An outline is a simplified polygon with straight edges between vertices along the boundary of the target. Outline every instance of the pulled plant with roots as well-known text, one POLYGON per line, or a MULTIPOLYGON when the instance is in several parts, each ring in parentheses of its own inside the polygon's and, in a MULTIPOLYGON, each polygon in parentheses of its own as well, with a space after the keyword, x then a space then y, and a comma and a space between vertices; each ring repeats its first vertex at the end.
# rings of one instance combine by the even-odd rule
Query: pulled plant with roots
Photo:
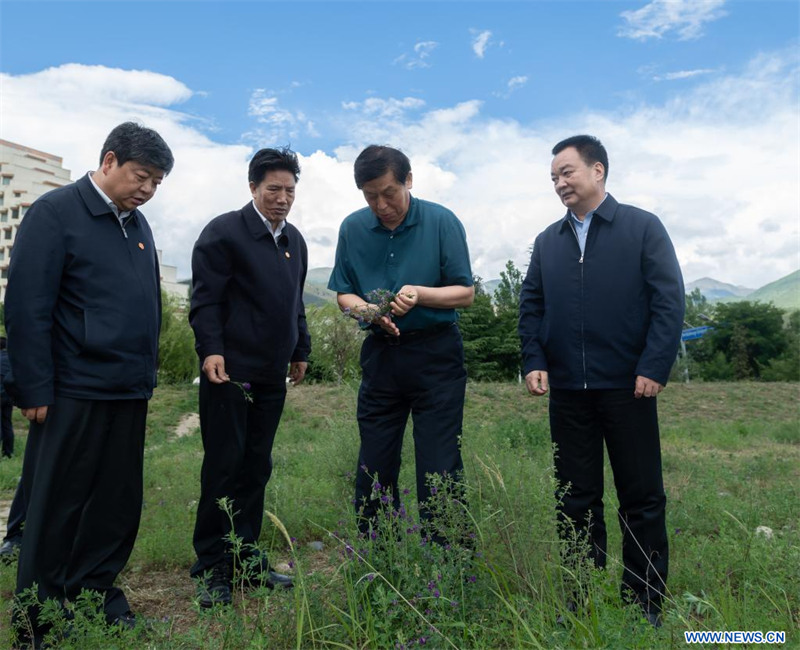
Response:
POLYGON ((352 308, 345 308, 343 312, 345 316, 356 320, 362 325, 367 325, 373 323, 381 317, 390 315, 391 311, 391 303, 396 300, 398 295, 402 295, 408 298, 413 298, 415 294, 397 293, 384 289, 379 288, 371 291, 366 294, 366 303, 352 308))

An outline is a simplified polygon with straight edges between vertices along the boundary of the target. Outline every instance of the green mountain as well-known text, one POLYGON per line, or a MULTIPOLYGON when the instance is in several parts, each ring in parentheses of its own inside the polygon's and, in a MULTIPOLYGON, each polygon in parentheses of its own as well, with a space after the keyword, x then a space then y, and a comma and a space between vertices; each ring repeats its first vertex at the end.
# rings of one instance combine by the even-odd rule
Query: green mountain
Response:
POLYGON ((323 304, 327 302, 335 302, 336 297, 336 293, 327 289, 327 285, 332 268, 328 267, 321 267, 319 268, 309 269, 307 273, 304 295, 304 301, 306 305, 319 304, 323 304))
POLYGON ((744 297, 724 300, 727 302, 732 302, 738 300, 756 301, 765 303, 771 302, 777 307, 788 310, 795 310, 800 309, 800 269, 782 278, 766 285, 748 294, 744 297))

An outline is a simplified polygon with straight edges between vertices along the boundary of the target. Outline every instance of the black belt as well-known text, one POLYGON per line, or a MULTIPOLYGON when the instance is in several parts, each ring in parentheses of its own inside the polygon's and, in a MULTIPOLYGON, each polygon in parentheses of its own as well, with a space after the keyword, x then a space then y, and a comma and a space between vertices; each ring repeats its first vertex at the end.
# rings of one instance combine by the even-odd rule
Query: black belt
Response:
POLYGON ((454 322, 438 324, 426 329, 414 330, 403 332, 398 336, 394 336, 386 333, 382 330, 380 332, 372 331, 372 336, 384 343, 391 346, 397 346, 412 342, 421 341, 433 337, 446 331, 455 326, 454 322))

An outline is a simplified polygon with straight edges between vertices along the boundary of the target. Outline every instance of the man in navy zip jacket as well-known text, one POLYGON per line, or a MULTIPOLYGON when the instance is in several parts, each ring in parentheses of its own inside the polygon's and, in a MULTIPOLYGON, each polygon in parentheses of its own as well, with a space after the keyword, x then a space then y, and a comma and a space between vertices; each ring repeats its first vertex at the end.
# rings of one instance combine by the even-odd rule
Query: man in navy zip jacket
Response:
MULTIPOLYGON (((151 229, 138 208, 149 200, 174 164, 171 150, 156 132, 129 121, 113 129, 103 146, 98 170, 71 184, 43 195, 32 205, 18 231, 10 263, 5 309, 12 377, 6 388, 31 424, 24 459, 22 479, 27 508, 23 543, 18 563, 17 594, 36 586, 38 599, 74 600, 83 588, 101 593, 107 622, 132 626, 135 621, 123 592, 112 585, 129 558, 137 534, 142 507, 144 434, 148 402, 156 382, 156 364, 161 314, 160 273, 151 229)), ((15 626, 37 646, 46 630, 38 619, 38 607, 18 608, 15 614, 15 626)))
POLYGON ((249 164, 249 184, 253 200, 241 209, 218 216, 205 227, 195 245, 192 259, 193 289, 189 319, 196 337, 196 349, 202 364, 199 395, 200 424, 205 454, 201 474, 201 491, 193 540, 197 558, 190 575, 198 579, 199 604, 204 607, 230 603, 233 563, 238 560, 247 575, 270 586, 292 587, 291 579, 272 570, 266 556, 256 548, 262 525, 265 488, 272 471, 271 450, 286 396, 286 375, 295 386, 303 380, 311 347, 302 296, 307 270, 307 246, 298 229, 286 221, 295 197, 295 187, 300 170, 296 155, 288 149, 261 149, 249 164), (234 535, 243 541, 243 552, 234 559, 228 538, 232 526, 228 514, 221 510, 217 500, 226 498, 232 502, 234 535))
MULTIPOLYGON (((623 598, 639 605, 650 623, 658 627, 668 572, 668 549, 656 398, 665 386, 678 349, 684 314, 684 287, 678 262, 667 231, 655 215, 618 202, 605 191, 609 158, 599 139, 579 134, 554 146, 551 175, 557 193, 569 211, 536 238, 531 261, 521 291, 519 328, 527 390, 537 397, 550 392, 549 409, 552 441, 556 445, 555 470, 560 489, 565 491, 558 507, 562 536, 587 540, 589 556, 599 568, 606 564, 606 536, 603 501, 603 442, 607 448, 619 501, 618 516, 623 535, 623 598)), ((574 549, 565 552, 574 561, 574 549)))

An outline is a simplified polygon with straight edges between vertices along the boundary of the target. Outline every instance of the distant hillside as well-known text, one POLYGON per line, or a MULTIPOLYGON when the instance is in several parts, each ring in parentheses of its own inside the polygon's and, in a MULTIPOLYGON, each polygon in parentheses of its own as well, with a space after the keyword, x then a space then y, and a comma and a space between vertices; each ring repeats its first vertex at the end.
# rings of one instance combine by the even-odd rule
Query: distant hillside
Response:
MULTIPOLYGON (((771 302, 778 307, 789 310, 793 310, 800 309, 800 269, 780 279, 766 285, 758 289, 747 295, 744 299, 754 302, 755 301, 766 303, 771 302)), ((732 299, 728 299, 724 302, 732 302, 732 299)))
POLYGON ((332 268, 328 267, 321 267, 308 270, 304 294, 304 300, 307 305, 314 304, 322 304, 326 302, 334 302, 336 297, 335 293, 327 289, 327 284, 331 274, 332 268))
POLYGON ((686 284, 686 294, 690 293, 697 287, 710 302, 723 302, 727 303, 745 300, 753 302, 773 303, 777 307, 788 310, 800 309, 800 269, 780 279, 755 290, 718 281, 711 278, 703 278, 686 284))
POLYGON ((753 289, 721 282, 707 277, 705 277, 686 284, 685 289, 687 294, 692 292, 696 289, 700 289, 701 294, 711 301, 730 298, 734 299, 741 298, 750 294, 755 290, 753 289))

